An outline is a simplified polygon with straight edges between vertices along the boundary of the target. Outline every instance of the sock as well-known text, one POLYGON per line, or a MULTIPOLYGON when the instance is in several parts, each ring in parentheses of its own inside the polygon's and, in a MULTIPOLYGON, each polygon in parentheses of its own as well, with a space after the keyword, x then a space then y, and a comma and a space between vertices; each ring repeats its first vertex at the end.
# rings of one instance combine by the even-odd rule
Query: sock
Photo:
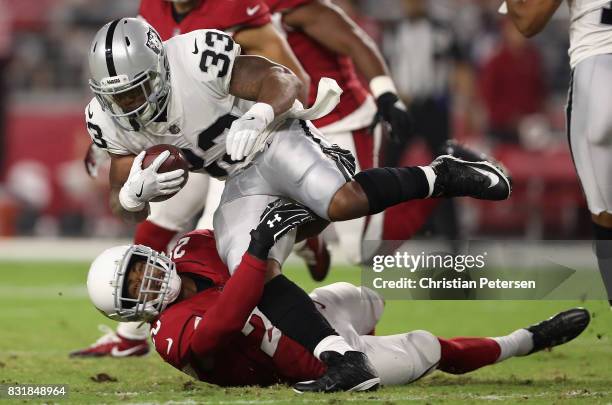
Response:
POLYGON ((594 242, 595 252, 597 258, 599 270, 607 292, 608 302, 612 307, 612 228, 607 228, 599 225, 593 222, 593 228, 595 240, 594 242))
POLYGON ((164 228, 148 220, 146 220, 137 225, 134 237, 134 244, 139 244, 147 246, 156 251, 164 253, 167 252, 168 246, 174 237, 179 232, 165 228, 164 228))
POLYGON ((428 182, 429 188, 429 192, 427 196, 428 197, 430 197, 433 192, 436 178, 437 177, 432 167, 428 166, 417 166, 424 172, 428 182))
POLYGON ((500 362, 510 357, 527 355, 533 348, 533 340, 532 333, 525 329, 519 329, 506 336, 491 338, 499 345, 500 349, 499 357, 496 362, 500 362))
POLYGON ((332 336, 340 337, 316 308, 310 297, 299 287, 283 275, 279 275, 265 284, 262 297, 257 307, 282 333, 300 344, 312 353, 325 338, 332 336))
POLYGON ((121 322, 118 326, 116 331, 119 336, 126 339, 133 340, 146 340, 149 334, 149 324, 141 322, 121 322))
POLYGON ((322 352, 329 351, 334 351, 344 355, 345 352, 355 350, 348 344, 344 338, 338 335, 330 335, 319 342, 319 344, 314 348, 313 354, 316 358, 320 360, 320 356, 322 352))
POLYGON ((441 346, 441 358, 438 367, 438 369, 451 374, 461 374, 466 373, 496 362, 500 354, 500 346, 494 339, 486 338, 459 337, 450 339, 438 338, 441 346))
POLYGON ((431 169, 431 173, 422 168, 416 167, 411 167, 395 168, 388 167, 384 168, 377 168, 365 170, 358 173, 354 176, 354 180, 358 182, 362 188, 368 199, 369 205, 369 209, 368 216, 381 212, 387 208, 409 200, 429 197, 432 193, 433 183, 430 187, 430 179, 433 169, 431 169))

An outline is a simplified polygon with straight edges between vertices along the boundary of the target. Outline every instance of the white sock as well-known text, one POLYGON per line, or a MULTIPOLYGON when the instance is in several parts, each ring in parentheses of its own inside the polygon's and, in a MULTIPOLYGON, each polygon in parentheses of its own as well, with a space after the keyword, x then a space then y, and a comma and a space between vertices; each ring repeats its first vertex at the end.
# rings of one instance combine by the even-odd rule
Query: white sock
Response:
POLYGON ((427 179, 429 186, 429 192, 426 198, 430 197, 432 195, 436 178, 437 177, 432 167, 428 166, 418 166, 424 173, 427 179))
POLYGON ((506 336, 491 338, 499 344, 500 348, 500 355, 496 362, 500 362, 510 357, 527 355, 533 348, 533 337, 532 333, 525 329, 519 329, 506 336))
POLYGON ((353 351, 355 350, 346 342, 344 338, 338 335, 330 335, 323 339, 319 343, 315 348, 313 353, 316 358, 320 360, 320 354, 326 351, 334 351, 339 353, 343 355, 347 351, 353 351))
POLYGON ((124 338, 131 340, 144 340, 148 338, 149 332, 149 324, 145 322, 120 322, 117 328, 117 334, 124 338))

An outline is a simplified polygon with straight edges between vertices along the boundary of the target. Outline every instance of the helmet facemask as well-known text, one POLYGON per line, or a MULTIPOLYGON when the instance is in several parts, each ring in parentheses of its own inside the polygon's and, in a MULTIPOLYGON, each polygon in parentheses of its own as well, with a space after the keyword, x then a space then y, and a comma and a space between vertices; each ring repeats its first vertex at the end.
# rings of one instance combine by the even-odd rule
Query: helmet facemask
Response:
POLYGON ((122 74, 102 79, 99 83, 90 78, 89 83, 90 87, 103 109, 122 129, 130 131, 137 131, 155 121, 165 110, 169 102, 170 84, 170 73, 168 60, 162 47, 157 64, 138 74, 130 81, 127 75, 122 74), (126 109, 126 104, 130 104, 129 100, 140 98, 143 102, 135 107, 131 105, 126 109))
POLYGON ((115 278, 113 295, 116 314, 123 320, 129 321, 150 320, 158 315, 172 302, 178 297, 181 287, 181 280, 176 272, 175 265, 170 258, 145 246, 136 245, 129 248, 119 266, 115 278), (141 283, 138 289, 138 295, 135 299, 128 295, 128 273, 135 268, 136 262, 144 262, 144 269, 141 283))

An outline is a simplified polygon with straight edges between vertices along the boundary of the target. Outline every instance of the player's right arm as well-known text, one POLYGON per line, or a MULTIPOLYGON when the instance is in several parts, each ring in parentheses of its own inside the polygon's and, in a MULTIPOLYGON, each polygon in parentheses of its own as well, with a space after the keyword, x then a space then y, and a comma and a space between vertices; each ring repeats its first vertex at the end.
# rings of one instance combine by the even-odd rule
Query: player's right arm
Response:
POLYGON ((516 28, 526 37, 531 37, 542 31, 562 2, 562 0, 507 0, 506 2, 508 13, 516 28))

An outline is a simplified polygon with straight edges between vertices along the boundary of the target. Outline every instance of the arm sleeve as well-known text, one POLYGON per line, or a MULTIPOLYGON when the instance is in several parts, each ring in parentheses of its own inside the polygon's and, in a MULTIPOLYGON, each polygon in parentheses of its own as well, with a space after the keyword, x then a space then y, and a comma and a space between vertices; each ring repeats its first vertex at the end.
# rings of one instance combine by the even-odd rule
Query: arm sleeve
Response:
POLYGON ((216 303, 207 311, 191 339, 191 350, 196 354, 204 354, 213 350, 221 344, 226 338, 230 334, 240 331, 243 327, 251 313, 259 301, 263 292, 264 280, 266 269, 266 262, 245 254, 237 270, 226 284, 222 293, 216 303))

